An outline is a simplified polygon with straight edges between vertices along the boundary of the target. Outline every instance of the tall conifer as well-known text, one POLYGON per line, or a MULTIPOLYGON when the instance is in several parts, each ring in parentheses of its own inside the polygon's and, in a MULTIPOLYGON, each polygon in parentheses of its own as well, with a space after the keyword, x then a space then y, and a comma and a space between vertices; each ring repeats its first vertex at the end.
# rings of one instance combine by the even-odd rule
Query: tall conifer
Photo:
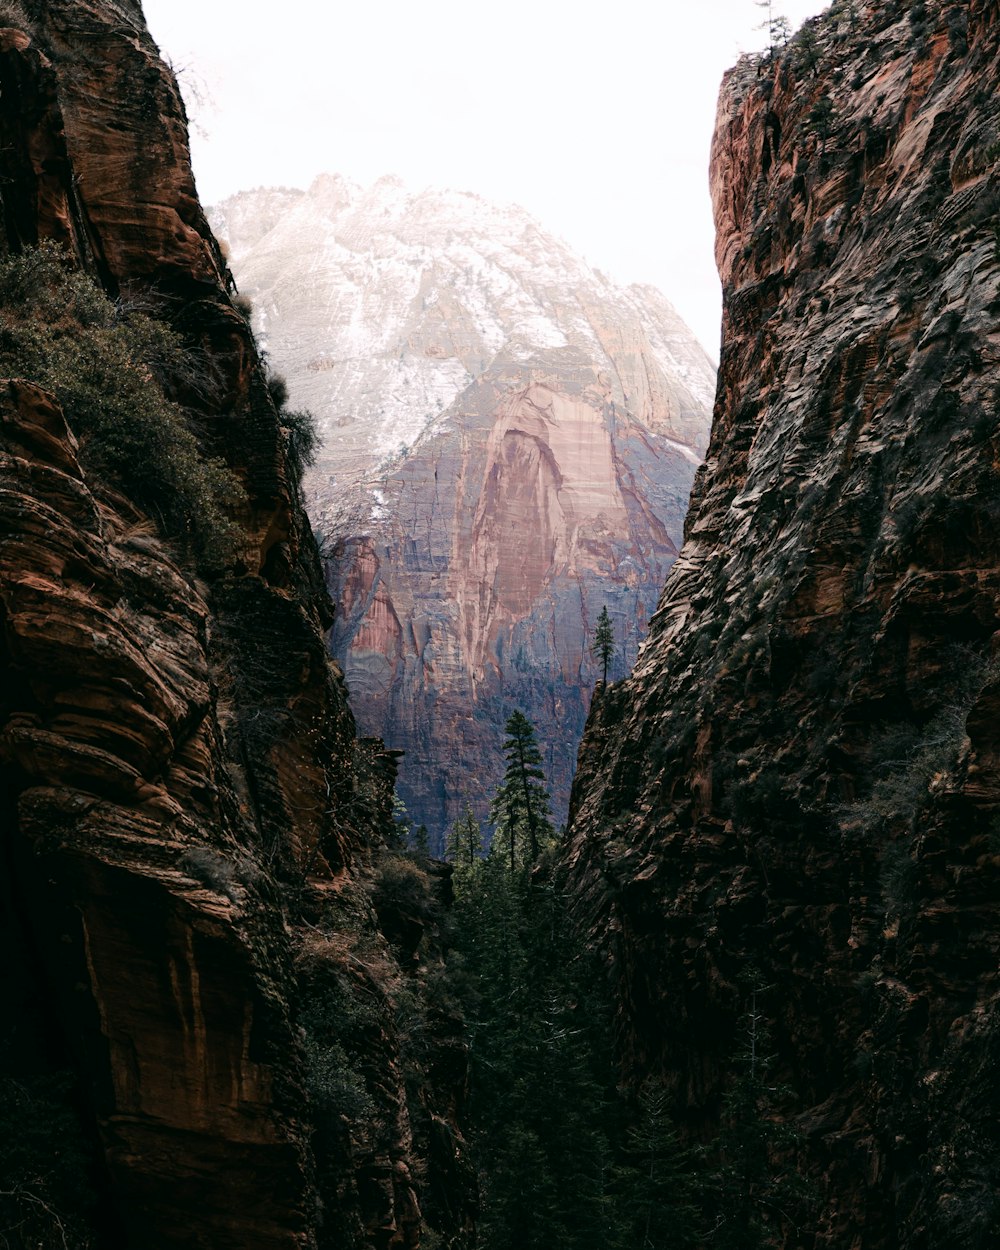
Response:
POLYGON ((516 710, 509 717, 505 727, 504 752, 507 764, 504 776, 491 806, 490 815, 495 826, 494 843, 507 858, 510 874, 515 872, 519 862, 537 860, 544 845, 554 840, 554 830, 550 814, 550 797, 545 787, 542 760, 533 725, 521 711, 516 710))

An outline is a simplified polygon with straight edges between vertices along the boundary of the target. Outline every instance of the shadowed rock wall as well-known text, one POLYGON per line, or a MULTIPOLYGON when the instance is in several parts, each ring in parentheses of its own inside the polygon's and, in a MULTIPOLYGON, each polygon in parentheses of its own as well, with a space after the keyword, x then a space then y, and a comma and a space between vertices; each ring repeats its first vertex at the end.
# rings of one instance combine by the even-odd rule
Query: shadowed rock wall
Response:
MULTIPOLYGON (((0 29, 0 255, 55 240, 128 309, 140 306, 182 336, 189 366, 163 381, 207 453, 223 458, 246 492, 234 512, 237 542, 223 570, 199 576, 179 534, 171 537, 109 478, 82 467, 80 444, 54 397, 28 379, 0 380, 0 814, 4 882, 0 900, 5 1012, 0 1048, 4 1095, 64 1072, 75 1083, 70 1110, 91 1153, 87 1182, 97 1196, 89 1233, 74 1225, 72 1243, 145 1247, 298 1247, 359 1245, 416 1246, 421 1222, 419 1171, 448 1233, 467 1219, 469 1195, 441 1178, 457 1172, 457 1153, 426 1170, 428 1123, 453 1119, 462 1097, 463 1043, 440 1022, 452 1077, 437 1094, 402 1063, 391 1003, 406 951, 389 949, 360 882, 391 811, 392 767, 373 744, 358 746, 343 683, 325 648, 331 616, 316 549, 285 454, 287 438, 247 326, 229 299, 230 279, 198 203, 189 163, 184 110, 172 76, 160 62, 136 3, 54 1, 24 5, 32 30, 0 29), (347 964, 373 1007, 364 1062, 352 1078, 369 1090, 382 1131, 378 1140, 353 1139, 340 1109, 324 1105, 316 1057, 331 1050, 302 1004, 323 1002, 323 985, 347 983, 347 964), (343 899, 355 898, 349 929, 343 899), (366 960, 351 954, 363 938, 366 960)), ((3 1195, 22 1209, 46 1195, 28 1189, 3 1195)))
POLYGON ((697 1137, 713 1132, 738 1047, 748 979, 757 982, 776 1054, 775 1082, 789 1085, 778 1109, 800 1140, 786 1160, 811 1177, 817 1201, 805 1227, 779 1234, 787 1247, 992 1246, 999 1233, 996 1039, 1000 1029, 997 720, 1000 314, 998 68, 1000 13, 993 1, 884 3, 836 5, 770 61, 745 60, 724 80, 711 162, 718 256, 725 297, 722 358, 711 445, 695 488, 684 541, 632 676, 596 702, 584 739, 571 807, 571 859, 582 914, 607 953, 620 996, 623 1037, 633 1071, 668 1072, 680 1121, 697 1137))

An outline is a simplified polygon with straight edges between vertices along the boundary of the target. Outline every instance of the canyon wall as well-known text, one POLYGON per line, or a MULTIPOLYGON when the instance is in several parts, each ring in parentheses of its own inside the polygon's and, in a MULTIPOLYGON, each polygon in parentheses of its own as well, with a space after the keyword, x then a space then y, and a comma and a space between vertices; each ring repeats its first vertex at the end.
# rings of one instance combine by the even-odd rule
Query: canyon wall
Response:
POLYGON ((304 192, 278 189, 241 193, 211 211, 271 359, 287 375, 292 398, 315 412, 323 438, 307 486, 310 514, 329 544, 328 581, 337 614, 331 649, 344 670, 360 726, 403 752, 398 788, 415 823, 425 823, 436 845, 470 801, 482 818, 502 768, 502 729, 510 712, 519 706, 537 726, 558 822, 564 818, 580 734, 600 669, 589 649, 597 616, 607 605, 619 645, 612 673, 628 671, 679 543, 688 493, 705 445, 715 370, 663 295, 648 287, 619 288, 521 211, 448 190, 413 193, 390 177, 364 189, 328 174, 304 192))
POLYGON ((754 1007, 773 1056, 769 1116, 789 1131, 773 1149, 771 1173, 799 1172, 810 1195, 797 1213, 759 1212, 772 1244, 867 1249, 994 1245, 1000 1235, 997 1040, 1000 1033, 1000 873, 998 752, 1000 539, 1000 124, 997 111, 1000 17, 996 0, 839 2, 772 57, 742 60, 722 84, 711 176, 724 304, 722 356, 711 443, 694 491, 684 540, 633 673, 594 704, 572 796, 570 856, 581 916, 606 954, 620 1000, 622 1039, 633 1075, 666 1073, 679 1123, 696 1140, 716 1132, 754 1007))
MULTIPOLYGON (((4 1229, 18 1244, 143 1247, 415 1247, 429 1218, 446 1243, 469 1219, 472 1199, 456 1119, 462 1102, 464 1046, 446 1006, 437 1006, 416 1066, 396 1021, 396 999, 418 997, 417 966, 434 967, 431 896, 414 915, 388 887, 376 852, 390 823, 393 764, 376 742, 358 742, 342 679, 326 648, 331 607, 288 449, 295 432, 267 389, 267 376, 194 191, 183 104, 132 0, 50 0, 3 7, 0 34, 0 270, 0 619, 0 767, 2 1010, 0 1057, 4 1229)), ((447 896, 447 875, 423 876, 420 888, 447 896)))

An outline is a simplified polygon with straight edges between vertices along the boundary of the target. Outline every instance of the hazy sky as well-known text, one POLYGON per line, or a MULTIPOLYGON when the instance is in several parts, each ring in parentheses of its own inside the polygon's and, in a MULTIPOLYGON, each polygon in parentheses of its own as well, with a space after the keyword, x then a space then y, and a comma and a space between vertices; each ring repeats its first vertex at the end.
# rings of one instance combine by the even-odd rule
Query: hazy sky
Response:
MULTIPOLYGON (((261 185, 307 186, 318 172, 338 172, 365 184, 390 172, 414 187, 446 186, 521 205, 595 265, 622 282, 652 282, 666 293, 714 357, 718 352, 719 286, 714 264, 707 167, 719 80, 741 51, 762 47, 761 13, 752 0, 572 0, 507 0, 503 5, 465 0, 353 0, 347 3, 288 0, 267 5, 251 0, 142 0, 152 34, 179 74, 192 114, 194 168, 203 202, 210 204, 233 192, 261 185)), ((775 8, 796 24, 827 6, 823 0, 776 0, 775 8)))

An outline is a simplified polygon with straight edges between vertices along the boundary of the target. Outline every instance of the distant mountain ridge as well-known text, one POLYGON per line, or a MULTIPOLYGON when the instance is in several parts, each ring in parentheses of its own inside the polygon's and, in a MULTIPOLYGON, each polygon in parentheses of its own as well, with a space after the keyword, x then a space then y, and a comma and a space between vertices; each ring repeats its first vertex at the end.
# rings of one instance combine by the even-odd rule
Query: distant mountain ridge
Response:
POLYGON ((235 195, 211 212, 241 289, 253 299, 255 324, 275 367, 288 377, 293 402, 318 416, 323 445, 307 484, 313 521, 339 546, 327 573, 338 611, 333 641, 361 728, 405 752, 399 785, 413 816, 439 835, 468 798, 484 807, 457 777, 466 763, 485 791, 492 787, 503 719, 518 705, 538 726, 559 816, 563 814, 595 670, 588 637, 604 602, 613 615, 622 652, 615 675, 630 665, 678 545, 693 476, 706 444, 716 376, 708 356, 659 290, 646 286, 617 287, 516 207, 497 207, 473 195, 434 189, 411 194, 397 179, 383 178, 367 189, 325 174, 306 191, 264 189, 235 195))

